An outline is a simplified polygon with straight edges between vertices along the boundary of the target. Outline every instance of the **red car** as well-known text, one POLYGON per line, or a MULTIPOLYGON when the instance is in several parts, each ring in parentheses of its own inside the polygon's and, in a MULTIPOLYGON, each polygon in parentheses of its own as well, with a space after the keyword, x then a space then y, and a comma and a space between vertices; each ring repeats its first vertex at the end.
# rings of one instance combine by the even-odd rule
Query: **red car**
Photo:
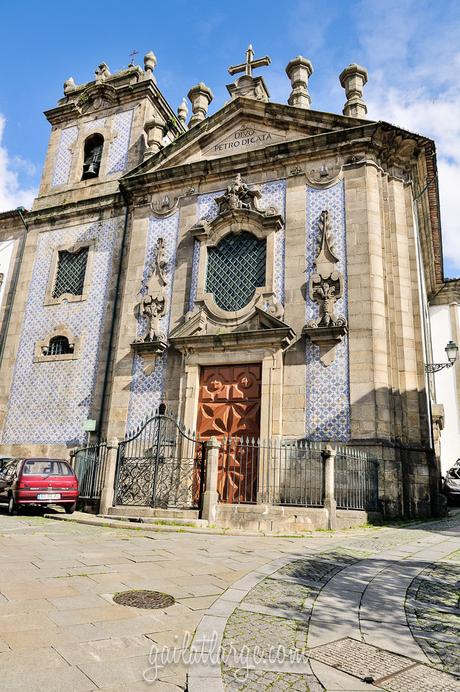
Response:
POLYGON ((58 459, 36 458, 15 459, 7 463, 0 473, 0 502, 8 502, 8 514, 14 514, 23 505, 40 505, 45 506, 50 504, 63 506, 68 514, 74 513, 78 496, 78 480, 73 470, 66 461, 58 459))

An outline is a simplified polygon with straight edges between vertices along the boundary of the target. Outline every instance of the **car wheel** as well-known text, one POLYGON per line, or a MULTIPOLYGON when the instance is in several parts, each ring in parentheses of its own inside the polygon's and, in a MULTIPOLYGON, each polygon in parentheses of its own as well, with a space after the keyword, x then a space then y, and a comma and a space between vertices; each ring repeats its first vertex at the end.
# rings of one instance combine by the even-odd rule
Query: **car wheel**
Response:
POLYGON ((73 514, 76 508, 76 503, 72 503, 74 504, 67 504, 64 506, 66 514, 73 514))
POLYGON ((13 495, 10 495, 8 501, 8 514, 11 516, 17 513, 18 511, 18 506, 15 501, 13 495))

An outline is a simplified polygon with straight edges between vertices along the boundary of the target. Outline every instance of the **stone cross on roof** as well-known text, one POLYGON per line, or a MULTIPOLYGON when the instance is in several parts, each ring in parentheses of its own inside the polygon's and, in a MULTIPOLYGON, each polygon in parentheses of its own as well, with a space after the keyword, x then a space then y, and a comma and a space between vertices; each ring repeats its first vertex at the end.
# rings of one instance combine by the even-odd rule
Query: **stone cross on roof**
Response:
POLYGON ((241 64, 229 67, 228 71, 231 76, 240 72, 244 72, 247 76, 252 77, 252 69, 260 67, 267 66, 271 64, 271 60, 269 56, 265 56, 261 58, 254 60, 254 53, 251 43, 246 52, 246 62, 241 64))

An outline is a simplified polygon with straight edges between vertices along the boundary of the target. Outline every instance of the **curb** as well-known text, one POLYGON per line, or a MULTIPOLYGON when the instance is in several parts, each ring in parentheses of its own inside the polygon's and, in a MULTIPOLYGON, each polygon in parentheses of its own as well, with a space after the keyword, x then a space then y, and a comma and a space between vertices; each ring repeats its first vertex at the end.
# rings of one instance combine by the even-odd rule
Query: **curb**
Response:
POLYGON ((101 520, 97 518, 75 516, 71 516, 64 514, 51 514, 45 513, 44 518, 60 521, 70 522, 105 528, 126 529, 137 531, 156 533, 192 533, 206 535, 233 536, 243 537, 274 538, 288 538, 299 539, 312 537, 313 533, 309 532, 304 534, 292 535, 294 534, 287 535, 275 533, 262 533, 233 530, 229 530, 216 528, 212 529, 175 525, 156 525, 149 523, 134 522, 119 520, 101 520))

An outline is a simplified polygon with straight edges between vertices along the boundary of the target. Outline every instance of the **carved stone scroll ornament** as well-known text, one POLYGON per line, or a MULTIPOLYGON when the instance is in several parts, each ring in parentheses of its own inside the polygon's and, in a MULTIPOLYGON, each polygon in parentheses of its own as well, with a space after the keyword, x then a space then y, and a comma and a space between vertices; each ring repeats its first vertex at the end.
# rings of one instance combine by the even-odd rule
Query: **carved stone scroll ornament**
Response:
POLYGON ((144 320, 145 326, 143 334, 138 337, 132 345, 134 349, 144 356, 149 355, 155 357, 161 355, 167 347, 167 338, 161 329, 160 321, 166 311, 166 289, 168 278, 166 273, 167 261, 165 255, 165 248, 164 239, 160 237, 157 241, 154 254, 155 258, 152 271, 149 277, 145 292, 137 308, 138 316, 144 320))
POLYGON ((343 277, 336 267, 339 260, 334 254, 330 245, 328 221, 328 213, 325 209, 320 215, 320 231, 321 235, 320 248, 315 261, 315 272, 311 275, 308 288, 310 299, 318 305, 320 315, 315 319, 308 321, 303 331, 320 349, 320 360, 325 366, 329 366, 335 359, 335 347, 340 343, 347 332, 347 324, 344 316, 335 314, 336 303, 343 295, 343 277))

